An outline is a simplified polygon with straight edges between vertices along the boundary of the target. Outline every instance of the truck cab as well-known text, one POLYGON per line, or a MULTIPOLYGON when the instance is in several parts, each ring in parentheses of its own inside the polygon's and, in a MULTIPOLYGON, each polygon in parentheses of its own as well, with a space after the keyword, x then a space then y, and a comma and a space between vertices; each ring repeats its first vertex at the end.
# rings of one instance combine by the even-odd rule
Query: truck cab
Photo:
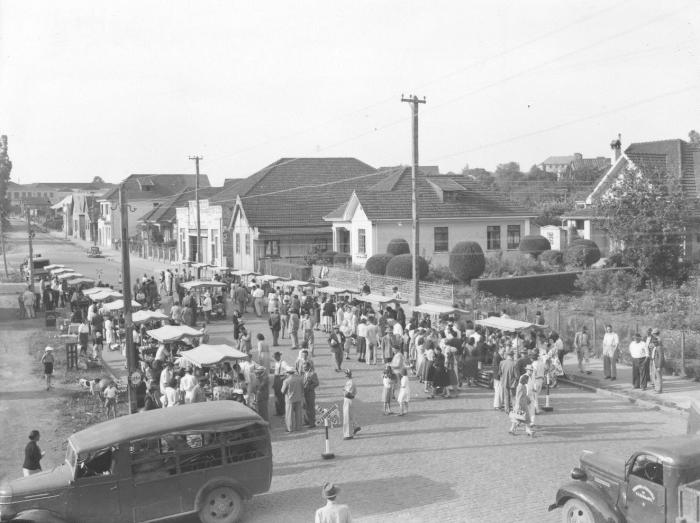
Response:
POLYGON ((700 437, 679 437, 664 439, 642 447, 626 459, 585 450, 580 459, 580 466, 573 469, 571 473, 572 480, 557 491, 555 504, 550 505, 549 510, 562 508, 562 522, 593 523, 603 522, 632 523, 695 523, 700 522, 700 437))

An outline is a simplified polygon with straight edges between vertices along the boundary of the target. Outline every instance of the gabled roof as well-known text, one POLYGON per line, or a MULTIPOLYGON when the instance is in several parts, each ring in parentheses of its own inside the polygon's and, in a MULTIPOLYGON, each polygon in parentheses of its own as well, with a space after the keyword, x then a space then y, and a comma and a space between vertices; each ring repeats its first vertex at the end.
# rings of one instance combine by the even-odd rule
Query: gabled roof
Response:
POLYGON ((358 185, 376 183, 379 179, 374 168, 354 158, 283 158, 251 176, 236 183, 232 183, 211 200, 212 203, 233 202, 240 197, 249 226, 267 228, 310 228, 329 227, 322 217, 346 200, 358 185))
MULTIPOLYGON (((169 197, 175 195, 183 189, 189 187, 194 188, 196 181, 196 175, 192 174, 132 174, 124 180, 128 200, 150 200, 169 197)), ((119 186, 116 186, 104 195, 101 199, 112 200, 116 200, 118 197, 119 186)), ((211 186, 207 175, 201 174, 199 180, 200 184, 200 188, 206 188, 211 186)))
MULTIPOLYGON (((184 189, 177 194, 168 198, 157 206, 139 218, 137 221, 142 222, 162 223, 167 222, 172 222, 176 217, 176 208, 187 206, 189 201, 195 200, 194 188, 189 187, 184 189)), ((222 188, 210 187, 199 189, 199 195, 200 199, 207 199, 216 194, 222 188)))
MULTIPOLYGON (((465 175, 449 175, 427 176, 419 170, 416 180, 416 190, 418 202, 419 216, 432 219, 451 218, 534 217, 536 213, 509 200, 501 193, 485 189, 465 175), (448 186, 456 197, 445 201, 439 196, 440 186, 448 186)), ((390 179, 391 183, 383 181, 372 186, 360 185, 354 194, 369 220, 403 220, 410 219, 412 215, 411 194, 411 167, 402 167, 397 174, 395 169, 378 173, 390 179)), ((345 207, 351 203, 351 199, 325 216, 326 221, 342 220, 345 215, 345 207)))

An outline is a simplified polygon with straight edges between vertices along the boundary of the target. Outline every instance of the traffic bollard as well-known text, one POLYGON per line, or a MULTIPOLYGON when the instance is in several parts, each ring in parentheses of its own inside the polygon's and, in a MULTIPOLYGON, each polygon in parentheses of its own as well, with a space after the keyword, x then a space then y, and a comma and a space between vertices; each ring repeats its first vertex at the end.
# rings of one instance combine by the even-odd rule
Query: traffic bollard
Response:
POLYGON ((322 455, 322 458, 326 460, 331 459, 335 457, 330 448, 329 433, 330 421, 327 416, 324 420, 325 434, 325 451, 322 455))
POLYGON ((551 376, 547 375, 546 380, 546 386, 545 405, 542 409, 543 411, 548 412, 552 412, 554 409, 550 405, 550 377, 551 376))

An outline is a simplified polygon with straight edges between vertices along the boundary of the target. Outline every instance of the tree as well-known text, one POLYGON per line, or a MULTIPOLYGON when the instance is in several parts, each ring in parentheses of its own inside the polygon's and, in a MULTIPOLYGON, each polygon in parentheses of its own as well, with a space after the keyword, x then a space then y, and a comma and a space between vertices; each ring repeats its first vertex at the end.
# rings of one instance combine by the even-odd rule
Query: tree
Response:
POLYGON ((456 244, 449 253, 449 268, 455 278, 462 281, 467 282, 479 276, 484 272, 485 266, 485 257, 482 248, 477 242, 469 241, 461 241, 456 244))
POLYGON ((699 133, 694 129, 689 132, 689 139, 691 143, 698 144, 700 143, 700 133, 699 133))
POLYGON ((513 179, 522 178, 523 174, 520 170, 520 165, 516 162, 509 162, 507 163, 498 165, 494 173, 497 178, 508 179, 513 179))
POLYGON ((486 187, 491 188, 495 182, 495 180, 492 173, 485 169, 481 168, 470 168, 467 164, 462 170, 461 174, 465 176, 469 176, 476 182, 486 187))
POLYGON ((7 215, 9 211, 9 203, 7 199, 7 187, 10 180, 10 175, 12 168, 12 163, 9 158, 8 153, 8 142, 6 134, 0 137, 0 243, 2 248, 4 267, 6 277, 10 275, 8 273, 4 235, 5 226, 9 224, 7 220, 7 215))
POLYGON ((678 283, 687 278, 687 269, 682 260, 690 210, 688 203, 683 195, 679 181, 663 172, 655 171, 643 171, 635 167, 626 169, 597 206, 597 214, 602 220, 602 228, 621 248, 622 261, 626 265, 632 266, 643 280, 664 283, 678 283))
POLYGON ((95 176, 92 181, 91 183, 96 184, 103 184, 105 183, 101 177, 99 176, 95 176))

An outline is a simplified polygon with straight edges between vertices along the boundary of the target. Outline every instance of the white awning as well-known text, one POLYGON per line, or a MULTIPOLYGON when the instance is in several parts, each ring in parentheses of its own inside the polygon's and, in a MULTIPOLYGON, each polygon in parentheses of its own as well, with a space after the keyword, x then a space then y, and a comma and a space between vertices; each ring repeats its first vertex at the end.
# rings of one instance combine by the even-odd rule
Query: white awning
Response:
POLYGON ((157 329, 149 330, 145 333, 149 336, 164 343, 178 341, 186 337, 195 337, 202 336, 203 332, 184 325, 176 326, 167 325, 157 329))
POLYGON ((167 320, 168 316, 163 313, 159 311, 145 310, 141 310, 133 313, 132 318, 133 323, 142 323, 150 321, 154 321, 167 320))
POLYGON ((515 332, 534 327, 535 325, 531 323, 512 319, 493 316, 485 319, 476 320, 476 324, 486 327, 501 330, 507 332, 515 332))
POLYGON ((68 205, 72 203, 73 196, 72 194, 65 197, 60 201, 50 207, 52 209, 62 209, 64 205, 68 205))
POLYGON ((216 365, 228 361, 234 361, 246 358, 247 356, 245 353, 225 344, 217 345, 202 344, 195 348, 186 351, 180 352, 181 359, 197 367, 216 365))
POLYGON ((363 302, 380 304, 397 303, 407 303, 407 300, 401 299, 397 299, 390 296, 386 296, 375 294, 362 294, 357 297, 358 300, 363 302))
POLYGON ((448 306, 432 303, 424 303, 413 308, 413 311, 422 313, 427 314, 437 315, 446 314, 453 314, 460 311, 460 309, 448 306))

